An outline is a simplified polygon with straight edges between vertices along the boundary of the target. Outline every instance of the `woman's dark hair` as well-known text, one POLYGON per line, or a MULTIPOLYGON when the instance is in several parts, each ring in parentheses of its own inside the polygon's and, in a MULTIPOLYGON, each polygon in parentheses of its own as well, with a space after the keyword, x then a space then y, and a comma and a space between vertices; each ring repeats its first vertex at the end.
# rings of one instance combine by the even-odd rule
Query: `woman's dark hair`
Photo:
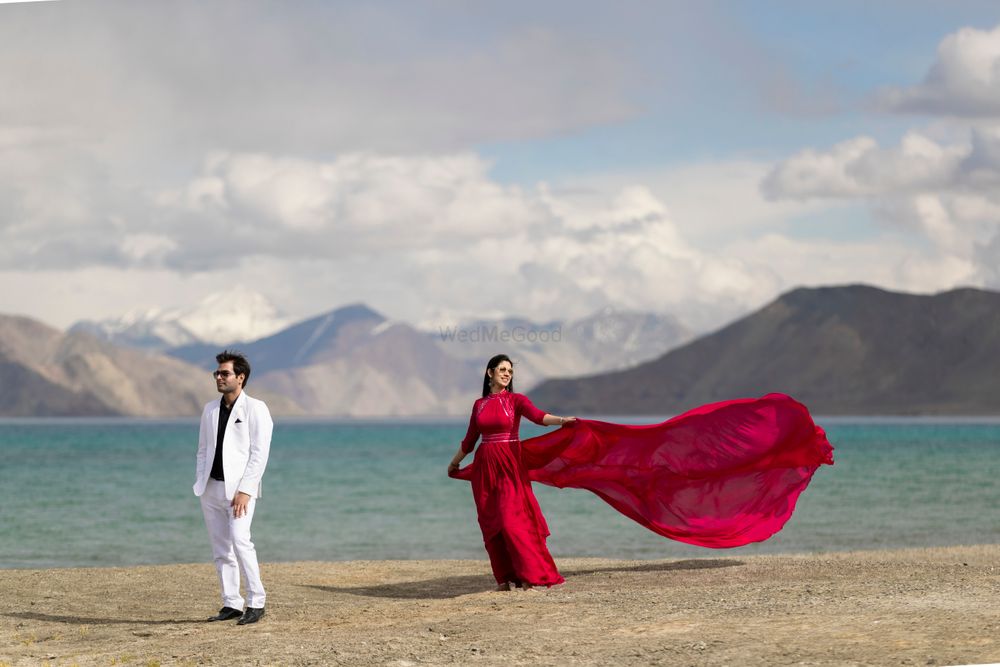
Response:
POLYGON ((244 355, 237 351, 224 350, 215 357, 218 364, 229 362, 233 362, 233 371, 237 376, 243 373, 244 379, 242 387, 246 389, 251 372, 251 367, 248 361, 244 355))
MULTIPOLYGON (((513 362, 506 354, 498 354, 491 358, 487 365, 487 369, 484 375, 482 396, 487 397, 490 393, 490 385, 491 383, 490 372, 496 369, 501 362, 506 361, 513 367, 513 362)), ((506 390, 512 393, 514 392, 513 377, 507 386, 506 390)))

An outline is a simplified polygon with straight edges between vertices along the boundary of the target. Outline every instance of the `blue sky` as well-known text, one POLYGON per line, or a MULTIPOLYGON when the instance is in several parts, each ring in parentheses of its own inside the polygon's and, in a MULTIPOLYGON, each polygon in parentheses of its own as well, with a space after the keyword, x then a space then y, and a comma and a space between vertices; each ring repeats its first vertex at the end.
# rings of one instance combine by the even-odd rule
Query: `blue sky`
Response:
POLYGON ((78 320, 110 318, 135 309, 184 307, 222 289, 261 293, 291 317, 303 317, 360 300, 390 316, 430 327, 480 317, 522 316, 538 320, 584 316, 603 307, 672 313, 696 328, 714 327, 798 286, 865 282, 893 289, 929 293, 961 285, 1000 288, 1000 27, 1000 8, 994 2, 509 2, 261 2, 77 2, 0 3, 0 88, 15 93, 0 99, 0 313, 22 313, 63 328, 78 320))
POLYGON ((737 156, 776 160, 805 146, 821 148, 861 132, 885 141, 895 141, 916 123, 912 117, 884 114, 868 109, 868 99, 880 87, 918 82, 934 61, 934 48, 944 35, 966 26, 991 29, 1000 21, 1000 8, 989 2, 734 2, 712 3, 703 20, 721 19, 725 25, 712 25, 713 35, 685 35, 683 43, 657 41, 658 22, 645 27, 631 23, 632 32, 591 23, 592 35, 607 41, 609 33, 640 39, 640 45, 620 39, 633 61, 655 85, 635 91, 636 115, 628 121, 594 127, 572 134, 476 147, 498 163, 493 173, 505 181, 525 183, 564 174, 669 165, 737 156), (807 101, 811 93, 829 97, 832 109, 775 109, 769 101, 768 79, 782 79, 807 101), (750 53, 754 60, 741 64, 732 62, 735 53, 750 53), (719 47, 718 41, 742 40, 737 47, 719 47), (686 67, 684 60, 690 58, 701 66, 686 67), (681 56, 678 64, 664 64, 681 56))

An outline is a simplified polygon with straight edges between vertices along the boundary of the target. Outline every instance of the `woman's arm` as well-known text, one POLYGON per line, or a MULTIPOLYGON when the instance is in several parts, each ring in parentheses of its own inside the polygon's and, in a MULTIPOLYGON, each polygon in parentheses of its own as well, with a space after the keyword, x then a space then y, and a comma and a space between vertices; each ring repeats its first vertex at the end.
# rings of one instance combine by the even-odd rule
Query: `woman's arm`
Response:
POLYGON ((449 473, 458 469, 459 465, 466 455, 472 451, 479 436, 479 430, 476 424, 475 417, 476 413, 474 404, 472 413, 470 416, 469 425, 465 436, 459 446, 459 449, 453 457, 447 468, 449 473))
POLYGON ((546 413, 543 417, 541 423, 543 426, 561 425, 572 422, 576 420, 575 416, 566 417, 558 416, 546 413))
POLYGON ((562 425, 574 421, 577 417, 563 417, 542 412, 531 402, 529 398, 521 394, 515 394, 515 400, 519 413, 526 417, 531 421, 537 424, 545 426, 562 425))

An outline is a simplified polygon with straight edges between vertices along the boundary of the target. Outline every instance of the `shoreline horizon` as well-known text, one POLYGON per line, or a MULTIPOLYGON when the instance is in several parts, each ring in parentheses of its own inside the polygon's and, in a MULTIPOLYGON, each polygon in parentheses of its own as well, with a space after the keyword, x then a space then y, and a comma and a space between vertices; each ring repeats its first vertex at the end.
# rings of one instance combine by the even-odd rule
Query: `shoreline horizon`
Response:
MULTIPOLYGON (((320 415, 275 413, 276 417, 289 424, 375 425, 394 424, 446 425, 467 423, 468 417, 465 413, 442 414, 382 415, 320 415)), ((841 424, 952 424, 1000 424, 1000 411, 989 414, 945 414, 931 413, 909 414, 811 414, 813 420, 841 424)), ((88 424, 121 423, 150 424, 197 424, 201 413, 188 415, 174 416, 110 415, 0 416, 0 426, 9 425, 51 423, 70 425, 75 423, 88 424)), ((603 421, 630 424, 661 423, 685 413, 667 415, 655 422, 641 421, 661 417, 658 413, 620 415, 595 415, 578 418, 594 421, 603 421)), ((469 401, 470 405, 475 401, 474 397, 469 401)))

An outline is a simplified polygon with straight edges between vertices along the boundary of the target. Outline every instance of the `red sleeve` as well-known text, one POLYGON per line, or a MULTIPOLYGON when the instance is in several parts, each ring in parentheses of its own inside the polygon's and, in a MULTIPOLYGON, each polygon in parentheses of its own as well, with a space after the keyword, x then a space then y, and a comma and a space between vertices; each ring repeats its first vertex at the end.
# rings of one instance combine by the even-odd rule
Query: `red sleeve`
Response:
POLYGON ((476 414, 476 405, 474 404, 472 412, 470 416, 469 424, 467 432, 461 443, 461 450, 467 454, 473 450, 480 434, 475 418, 476 414))
POLYGON ((516 406, 519 413, 527 418, 531 421, 542 426, 542 421, 546 413, 535 407, 528 397, 521 394, 515 394, 516 402, 516 406))

